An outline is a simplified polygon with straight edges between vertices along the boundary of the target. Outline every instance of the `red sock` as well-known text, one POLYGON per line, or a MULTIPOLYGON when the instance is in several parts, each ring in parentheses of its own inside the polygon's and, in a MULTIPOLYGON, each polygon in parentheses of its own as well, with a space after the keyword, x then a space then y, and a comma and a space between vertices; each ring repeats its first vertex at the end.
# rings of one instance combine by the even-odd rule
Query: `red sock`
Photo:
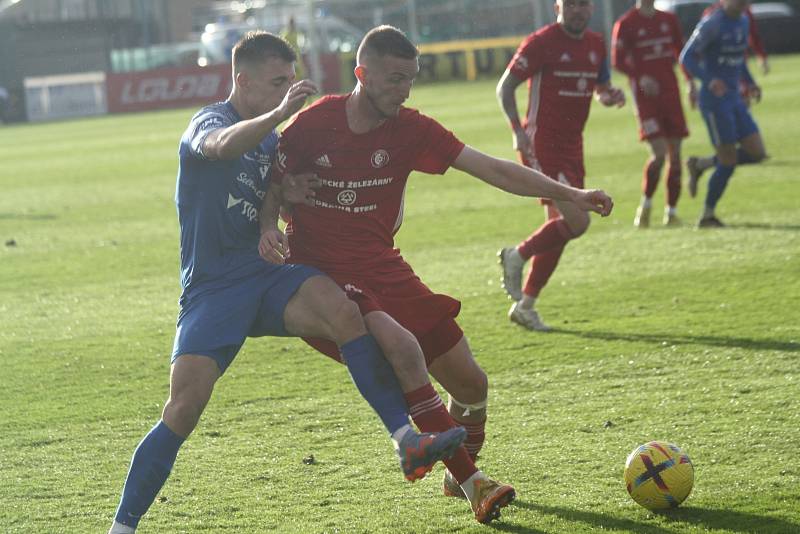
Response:
POLYGON ((667 190, 667 202, 669 207, 675 207, 679 198, 681 191, 681 166, 680 162, 673 163, 671 162, 668 169, 667 190))
POLYGON ((659 177, 660 179, 661 166, 656 164, 656 160, 652 158, 647 161, 644 169, 642 187, 643 194, 648 198, 652 197, 658 185, 659 177))
MULTIPOLYGON (((404 394, 413 421, 422 432, 441 432, 457 426, 436 392, 430 383, 415 390, 404 394)), ((450 459, 444 460, 446 466, 460 484, 464 482, 478 470, 463 444, 450 459)))
POLYGON ((485 441, 485 427, 486 421, 485 417, 482 421, 475 423, 461 423, 467 431, 467 437, 464 443, 464 446, 473 462, 477 461, 477 457, 485 441))
POLYGON ((536 298, 547 283, 557 266, 564 249, 565 245, 538 255, 533 257, 532 265, 523 290, 524 294, 536 298))
POLYGON ((526 240, 518 246, 518 251, 523 259, 527 260, 533 256, 538 255, 553 249, 563 246, 567 241, 573 237, 572 233, 562 217, 550 219, 541 226, 526 240))

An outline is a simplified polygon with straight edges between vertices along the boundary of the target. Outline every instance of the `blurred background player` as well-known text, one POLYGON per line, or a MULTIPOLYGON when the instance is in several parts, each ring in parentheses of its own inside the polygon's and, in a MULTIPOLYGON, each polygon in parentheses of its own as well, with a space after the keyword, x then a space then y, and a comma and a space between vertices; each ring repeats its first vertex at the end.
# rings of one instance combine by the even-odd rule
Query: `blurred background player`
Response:
MULTIPOLYGON (((684 43, 677 17, 673 14, 654 9, 654 0, 638 0, 636 6, 628 11, 615 23, 612 34, 612 65, 628 77, 636 108, 640 139, 648 142, 651 155, 644 167, 642 185, 642 198, 634 219, 634 226, 641 228, 649 227, 652 199, 657 188, 667 155, 666 203, 663 224, 671 226, 680 225, 676 209, 681 190, 681 178, 682 160, 680 154, 682 139, 689 135, 680 98, 680 92, 674 69, 684 43)), ((690 94, 694 94, 694 84, 690 74, 684 72, 690 85, 690 94)))
MULTIPOLYGON (((748 41, 749 49, 755 53, 759 61, 762 73, 766 76, 770 70, 767 52, 759 31, 756 20, 749 5, 744 12, 749 22, 749 28, 748 41)), ((710 15, 714 11, 722 7, 722 2, 718 1, 703 11, 702 17, 710 15)))
POLYGON ((6 115, 8 108, 9 94, 5 87, 0 84, 0 124, 4 123, 6 119, 6 115))
POLYGON ((754 95, 756 100, 760 99, 761 91, 754 81, 747 67, 746 59, 747 41, 749 33, 749 20, 744 14, 749 0, 722 0, 721 7, 701 20, 681 53, 681 62, 690 73, 701 81, 699 96, 699 106, 715 150, 715 155, 704 158, 690 157, 686 165, 689 175, 688 189, 691 196, 695 197, 699 178, 706 169, 714 167, 708 186, 704 209, 698 222, 698 228, 711 228, 725 226, 715 214, 715 209, 737 165, 761 162, 766 156, 764 144, 760 133, 738 88, 742 82, 746 84, 748 94, 754 95))
POLYGON ((299 35, 294 16, 290 16, 284 29, 281 34, 281 36, 285 41, 289 43, 292 48, 296 53, 298 58, 295 63, 296 79, 303 79, 305 76, 305 67, 299 43, 299 35))
MULTIPOLYGON (((446 462, 444 495, 467 498, 479 523, 492 521, 516 494, 511 486, 491 480, 473 464, 484 439, 488 383, 455 319, 460 310, 460 302, 446 295, 432 293, 394 247, 393 237, 402 224, 406 182, 412 170, 440 175, 452 166, 515 195, 556 197, 580 211, 591 210, 607 215, 612 201, 601 191, 585 191, 568 187, 510 161, 493 158, 467 146, 436 121, 404 106, 419 70, 418 50, 399 29, 383 25, 368 32, 357 51, 356 88, 348 95, 324 97, 303 111, 281 133, 275 188, 282 173, 317 172, 322 180, 315 207, 295 206, 285 237, 276 226, 279 194, 268 194, 262 213, 262 239, 260 249, 264 258, 280 262, 289 250, 288 262, 313 265, 333 278, 360 307, 369 330, 395 368, 416 365, 429 371, 451 395, 449 415, 427 377, 410 390, 403 387, 412 417, 421 431, 442 430, 457 422, 469 430, 465 446, 446 462)), ((339 352, 334 344, 308 340, 317 349, 339 361, 339 352)))
MULTIPOLYGON (((132 534, 168 478, 180 447, 196 426, 218 380, 232 362, 247 337, 276 336, 317 336, 333 340, 340 348, 356 386, 383 421, 395 444, 406 478, 413 480, 424 475, 437 460, 451 455, 467 435, 462 427, 440 434, 419 435, 411 429, 400 383, 372 337, 368 334, 358 309, 333 281, 314 268, 301 265, 276 265, 265 261, 258 255, 259 232, 258 209, 267 191, 278 138, 275 128, 298 110, 317 89, 308 81, 294 83, 296 54, 284 40, 265 32, 252 32, 238 42, 233 51, 233 89, 227 101, 203 108, 193 117, 180 142, 176 198, 180 227, 182 293, 170 375, 170 392, 161 419, 141 441, 134 453, 110 534, 132 534)), ((306 201, 307 189, 294 190, 288 200, 306 201)))
MULTIPOLYGON (((593 92, 603 105, 622 107, 625 102, 624 92, 611 85, 605 46, 601 34, 586 30, 594 8, 592 0, 558 0, 554 5, 558 21, 528 36, 520 45, 497 85, 497 96, 513 130, 513 145, 524 165, 540 170, 546 175, 561 182, 579 188, 584 186, 583 142, 582 132, 588 116, 593 92), (528 109, 525 119, 520 122, 515 93, 516 87, 528 79, 529 97, 528 109)), ((502 248, 499 255, 503 271, 503 286, 514 302, 508 314, 510 320, 531 330, 546 331, 550 329, 540 318, 534 307, 540 292, 554 271, 567 243, 585 233, 591 223, 587 213, 570 203, 554 199, 545 202, 546 222, 516 248, 502 248), (529 258, 534 258, 523 292, 521 271, 529 258)))

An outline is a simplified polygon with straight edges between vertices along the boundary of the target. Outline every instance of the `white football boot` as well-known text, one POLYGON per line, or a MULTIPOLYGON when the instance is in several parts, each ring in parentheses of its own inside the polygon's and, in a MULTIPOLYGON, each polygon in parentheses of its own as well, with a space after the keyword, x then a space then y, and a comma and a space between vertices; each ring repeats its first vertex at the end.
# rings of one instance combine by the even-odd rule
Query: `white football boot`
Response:
POLYGON ((529 309, 522 308, 520 302, 515 302, 507 313, 510 320, 530 330, 543 332, 547 332, 551 330, 551 327, 543 323, 539 315, 534 309, 528 308, 529 309))
POLYGON ((521 300, 522 296, 522 272, 526 261, 522 258, 514 247, 503 248, 498 252, 497 256, 503 272, 502 281, 502 286, 512 300, 517 301, 521 300))
POLYGON ((650 227, 650 218, 651 208, 641 205, 637 208, 633 224, 635 227, 644 229, 650 227))

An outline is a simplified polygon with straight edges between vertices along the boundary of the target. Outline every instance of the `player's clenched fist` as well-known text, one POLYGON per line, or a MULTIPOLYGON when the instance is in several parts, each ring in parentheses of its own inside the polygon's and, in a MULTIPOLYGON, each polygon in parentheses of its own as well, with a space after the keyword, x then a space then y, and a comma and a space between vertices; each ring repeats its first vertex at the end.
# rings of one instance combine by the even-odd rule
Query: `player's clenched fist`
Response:
POLYGON ((282 193, 284 202, 290 204, 303 204, 314 207, 315 203, 316 189, 320 187, 322 183, 320 178, 315 173, 303 173, 294 175, 286 174, 283 179, 282 188, 282 193))
POLYGON ((601 92, 597 94, 597 100, 602 104, 607 107, 615 106, 620 107, 624 106, 625 102, 625 95, 623 90, 615 87, 609 87, 608 90, 601 92))
POLYGON ((592 211, 597 213, 604 217, 609 215, 613 208, 613 199, 602 190, 581 190, 574 201, 574 203, 586 211, 592 211))
POLYGON ((271 229, 262 231, 258 247, 259 254, 265 261, 276 264, 284 264, 289 251, 288 240, 285 234, 278 229, 271 229))

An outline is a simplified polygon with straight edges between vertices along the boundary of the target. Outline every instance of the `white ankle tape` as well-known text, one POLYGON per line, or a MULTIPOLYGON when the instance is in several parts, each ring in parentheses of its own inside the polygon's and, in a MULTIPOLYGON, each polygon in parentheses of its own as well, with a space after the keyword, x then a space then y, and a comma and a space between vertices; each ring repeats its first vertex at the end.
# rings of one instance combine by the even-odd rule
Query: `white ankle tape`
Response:
POLYGON ((489 399, 485 399, 477 403, 471 404, 463 403, 451 396, 450 399, 452 403, 459 407, 464 409, 462 416, 466 417, 470 415, 471 411, 475 411, 485 409, 489 399))

